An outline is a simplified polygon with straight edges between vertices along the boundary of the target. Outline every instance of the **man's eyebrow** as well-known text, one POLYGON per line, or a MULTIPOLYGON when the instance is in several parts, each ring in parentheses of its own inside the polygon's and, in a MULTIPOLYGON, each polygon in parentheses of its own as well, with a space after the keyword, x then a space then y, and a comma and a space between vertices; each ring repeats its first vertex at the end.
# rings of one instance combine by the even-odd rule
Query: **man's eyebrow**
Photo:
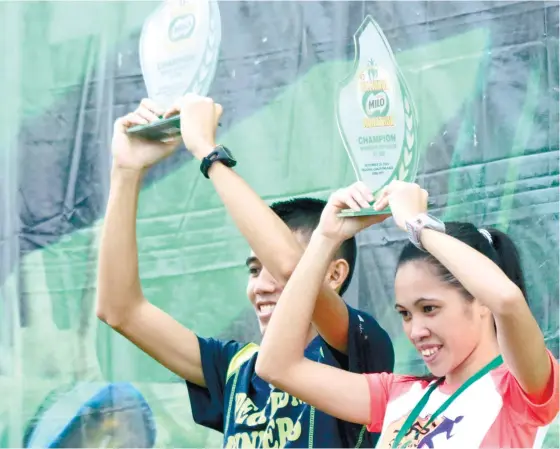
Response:
POLYGON ((253 256, 249 257, 248 257, 245 262, 246 266, 249 266, 254 263, 258 263, 259 261, 257 257, 253 256))

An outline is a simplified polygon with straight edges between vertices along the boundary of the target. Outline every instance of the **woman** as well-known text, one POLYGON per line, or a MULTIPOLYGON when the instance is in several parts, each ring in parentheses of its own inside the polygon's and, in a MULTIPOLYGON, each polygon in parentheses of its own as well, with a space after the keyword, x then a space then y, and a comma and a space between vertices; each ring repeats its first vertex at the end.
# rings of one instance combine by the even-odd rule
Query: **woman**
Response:
POLYGON ((316 297, 332 257, 342 241, 388 216, 340 218, 336 215, 344 208, 360 209, 370 207, 373 197, 361 182, 334 193, 325 209, 320 222, 301 260, 286 286, 265 335, 257 362, 257 373, 275 386, 340 419, 365 424, 370 432, 381 432, 378 447, 534 447, 541 445, 548 425, 558 413, 558 363, 546 348, 543 336, 527 304, 518 256, 513 244, 506 235, 498 231, 477 230, 472 224, 448 224, 444 230, 442 223, 426 217, 428 193, 415 184, 396 181, 384 189, 372 207, 380 211, 389 206, 396 224, 409 233, 411 242, 406 245, 400 257, 395 279, 396 310, 402 316, 404 332, 423 358, 433 377, 427 378, 389 374, 355 374, 319 364, 304 358, 303 353, 316 297))

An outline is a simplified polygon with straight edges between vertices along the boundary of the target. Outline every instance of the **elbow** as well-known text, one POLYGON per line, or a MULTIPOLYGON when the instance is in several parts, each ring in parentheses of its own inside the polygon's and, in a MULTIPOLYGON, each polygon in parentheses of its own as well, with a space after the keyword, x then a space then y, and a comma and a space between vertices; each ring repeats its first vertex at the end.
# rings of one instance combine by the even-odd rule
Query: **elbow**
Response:
POLYGON ((114 329, 118 328, 120 325, 120 320, 118 319, 116 314, 109 310, 105 308, 98 305, 96 311, 96 315, 98 319, 108 325, 114 329))
POLYGON ((108 302, 102 299, 98 293, 96 300, 96 314, 97 318, 103 322, 107 323, 109 319, 110 314, 107 306, 104 305, 108 302))
POLYGON ((96 310, 96 315, 99 320, 103 322, 107 323, 108 319, 107 317, 107 313, 102 309, 98 307, 96 310))
POLYGON ((296 268, 301 258, 303 253, 301 248, 293 248, 292 250, 283 254, 278 254, 279 257, 276 258, 275 262, 277 269, 276 277, 279 277, 278 281, 282 280, 285 284, 289 280, 296 268))
POLYGON ((302 254, 303 253, 294 251, 286 252, 276 251, 276 257, 274 259, 266 260, 262 259, 276 281, 284 285, 287 283, 298 264, 302 254))
POLYGON ((275 357, 262 356, 262 352, 261 354, 260 351, 256 361, 255 370, 256 374, 262 379, 271 384, 276 385, 278 381, 282 380, 282 375, 283 371, 277 362, 274 361, 275 357))
POLYGON ((297 259, 293 260, 289 258, 285 258, 287 259, 281 263, 278 268, 278 280, 284 284, 286 284, 292 275, 294 271, 297 266, 298 261, 297 259))
POLYGON ((116 330, 120 330, 131 317, 146 301, 141 293, 137 293, 129 291, 124 291, 121 289, 114 291, 99 288, 97 292, 96 303, 96 314, 97 318, 111 327, 116 330))
POLYGON ((498 297, 494 299, 497 305, 496 310, 492 312, 497 315, 503 316, 515 314, 522 308, 528 307, 527 301, 521 290, 513 283, 511 285, 500 290, 498 297))
MULTIPOLYGON (((260 355, 257 359, 255 369, 256 375, 272 386, 288 393, 292 394, 297 387, 298 383, 297 379, 301 379, 302 375, 302 364, 296 361, 277 363, 278 361, 270 363, 264 359, 259 360, 260 355)), ((278 360, 278 357, 273 357, 277 360, 278 360)))
POLYGON ((274 370, 272 365, 272 368, 269 363, 264 356, 262 358, 260 352, 256 361, 255 370, 256 374, 262 379, 270 383, 271 383, 271 375, 274 370))
POLYGON ((98 319, 108 325, 112 328, 116 330, 121 329, 124 319, 124 314, 112 307, 108 307, 98 300, 96 308, 96 315, 98 319))

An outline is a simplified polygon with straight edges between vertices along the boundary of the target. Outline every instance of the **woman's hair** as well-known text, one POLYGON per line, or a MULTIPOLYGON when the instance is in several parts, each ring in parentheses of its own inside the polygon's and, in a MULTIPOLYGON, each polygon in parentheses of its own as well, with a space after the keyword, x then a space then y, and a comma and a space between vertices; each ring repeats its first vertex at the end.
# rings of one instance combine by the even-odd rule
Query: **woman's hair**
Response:
MULTIPOLYGON (((452 222, 445 222, 446 233, 480 252, 497 264, 511 281, 515 283, 527 300, 526 290, 518 251, 515 245, 508 235, 496 229, 477 229, 472 223, 452 222)), ((458 288, 471 301, 473 296, 469 294, 455 277, 433 256, 429 253, 421 250, 409 242, 404 247, 398 260, 397 269, 404 264, 411 261, 426 261, 433 267, 441 280, 458 288)))
MULTIPOLYGON (((508 235, 496 229, 478 229, 472 223, 452 222, 445 222, 446 233, 480 252, 497 264, 508 277, 521 291, 527 302, 527 296, 522 271, 519 254, 515 245, 508 235)), ((472 301, 473 297, 447 269, 433 256, 429 253, 419 249, 409 241, 403 249, 398 260, 397 269, 405 263, 413 261, 425 261, 431 265, 441 280, 454 286, 464 295, 467 300, 472 301)), ((419 380, 429 382, 438 378, 429 374, 424 376, 406 376, 404 380, 408 379, 419 380)))

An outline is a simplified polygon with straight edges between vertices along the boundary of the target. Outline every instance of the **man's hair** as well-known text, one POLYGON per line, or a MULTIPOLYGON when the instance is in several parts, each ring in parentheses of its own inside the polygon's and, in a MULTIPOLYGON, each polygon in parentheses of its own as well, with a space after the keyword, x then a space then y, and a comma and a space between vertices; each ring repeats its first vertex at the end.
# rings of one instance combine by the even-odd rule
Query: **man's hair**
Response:
MULTIPOLYGON (((300 232, 309 240, 313 231, 315 230, 319 223, 322 212, 327 203, 323 200, 305 197, 276 202, 271 205, 271 208, 293 232, 300 232)), ((356 241, 354 237, 343 242, 335 257, 345 259, 349 266, 349 272, 347 277, 341 286, 339 294, 342 296, 346 291, 353 275, 355 266, 357 249, 356 241)))

